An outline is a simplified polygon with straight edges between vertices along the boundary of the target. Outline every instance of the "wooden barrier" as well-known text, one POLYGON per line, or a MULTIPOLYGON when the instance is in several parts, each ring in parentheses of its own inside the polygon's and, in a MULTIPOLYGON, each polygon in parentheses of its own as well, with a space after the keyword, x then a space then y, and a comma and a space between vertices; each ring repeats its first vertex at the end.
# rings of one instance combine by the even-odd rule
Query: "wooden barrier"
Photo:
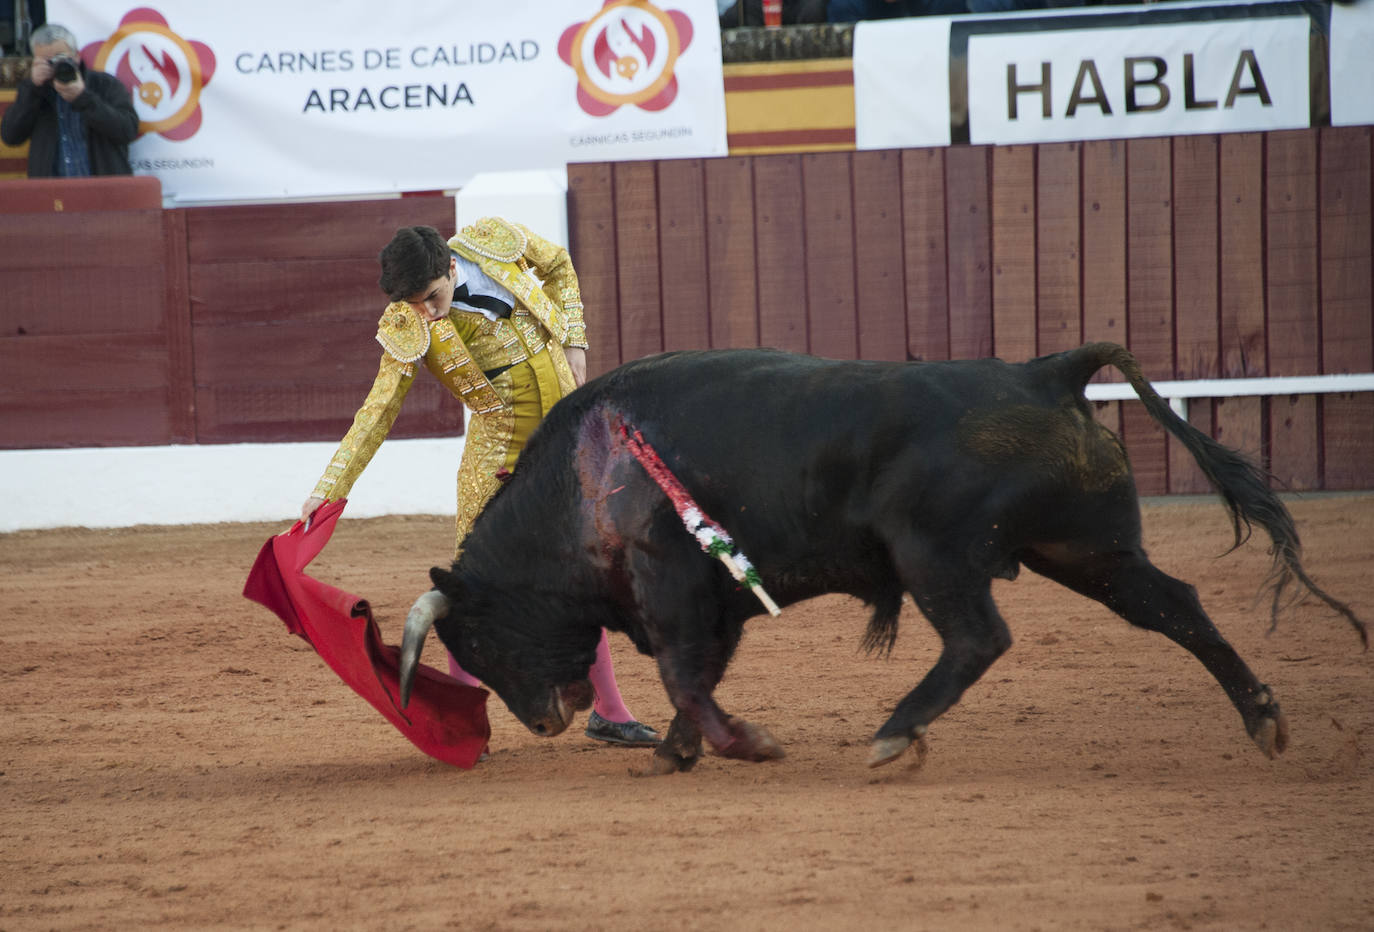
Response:
MULTIPOLYGON (((8 214, 0 225, 0 365, 7 376, 0 390, 0 449, 331 439, 341 437, 371 383, 381 353, 373 337, 385 299, 376 286, 376 254, 399 226, 425 223, 452 234, 453 198, 434 196, 358 202, 162 210, 158 207, 8 214)), ((462 410, 431 379, 419 379, 393 431, 393 437, 448 436, 462 433, 462 410)), ((88 191, 75 201, 109 207, 133 186, 142 189, 150 179, 81 179, 86 186, 107 190, 105 201, 88 191)), ((48 186, 31 189, 50 199, 48 186)))
POLYGON ((0 370, 6 373, 0 392, 0 448, 181 442, 193 439, 189 424, 170 404, 180 385, 168 333, 185 310, 169 305, 165 221, 157 179, 118 178, 0 182, 0 204, 6 212, 0 227, 0 280, 4 298, 0 305, 0 370))
POLYGON ((141 210, 160 210, 162 206, 161 184, 155 176, 125 176, 120 177, 66 178, 43 178, 11 180, 0 180, 0 204, 4 214, 49 213, 81 213, 95 211, 141 210))
MULTIPOLYGON (((375 377, 381 351, 375 339, 377 321, 387 301, 377 285, 377 254, 400 226, 426 224, 453 235, 454 199, 438 196, 337 203, 200 208, 177 211, 184 215, 191 317, 190 351, 195 361, 196 438, 200 442, 339 439, 375 377)), ((462 408, 432 378, 418 378, 392 431, 393 437, 450 436, 462 434, 462 408)))
MULTIPOLYGON (((1374 129, 1358 128, 1021 146, 877 151, 790 152, 700 160, 575 165, 569 168, 569 236, 587 307, 592 375, 645 354, 680 348, 770 345, 829 357, 930 360, 998 355, 1013 361, 1102 338, 1127 344, 1156 380, 1374 372, 1374 129)), ((398 226, 425 222, 451 233, 454 199, 431 196, 350 203, 8 214, 0 228, 0 367, 0 448, 335 439, 342 434, 375 373, 376 252, 398 226)), ((1374 393, 1203 399, 1189 404, 1189 420, 1222 441, 1261 456, 1282 488, 1374 489, 1374 393)), ((1123 435, 1145 494, 1202 492, 1206 485, 1189 459, 1130 401, 1099 403, 1096 416, 1123 435)), ((422 377, 396 426, 396 436, 439 436, 461 430, 461 409, 422 377)))

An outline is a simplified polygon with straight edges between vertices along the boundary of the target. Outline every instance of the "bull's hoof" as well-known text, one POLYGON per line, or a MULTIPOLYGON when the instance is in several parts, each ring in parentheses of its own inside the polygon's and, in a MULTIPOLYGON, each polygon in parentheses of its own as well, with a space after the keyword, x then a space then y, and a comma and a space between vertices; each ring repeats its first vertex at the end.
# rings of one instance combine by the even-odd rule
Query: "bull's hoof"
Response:
POLYGON ((1286 716, 1280 711, 1276 716, 1262 718, 1250 736, 1262 753, 1270 759, 1275 759, 1287 749, 1289 738, 1289 728, 1286 716))
POLYGON ((1254 699, 1259 717, 1252 728, 1247 728, 1250 736, 1259 749, 1270 759, 1275 759, 1287 748, 1289 736, 1289 730, 1287 721, 1272 693, 1267 687, 1261 687, 1254 699))
POLYGON ((785 752, 782 746, 766 728, 741 719, 733 718, 729 722, 733 736, 731 741, 716 750, 723 757, 759 762, 785 758, 785 752))
POLYGON ((651 755, 648 769, 642 769, 630 768, 629 772, 631 776, 640 777, 651 777, 664 776, 680 772, 688 772, 694 767, 699 758, 695 756, 687 757, 667 751, 662 746, 651 755))
POLYGON ((886 764, 898 758, 912 743, 911 739, 904 736, 889 737, 872 741, 867 765, 872 768, 886 764))
POLYGON ((923 736, 916 737, 915 741, 905 736, 892 737, 876 739, 871 743, 869 756, 867 764, 869 768, 875 768, 891 762, 899 757, 914 744, 916 749, 915 758, 912 762, 912 769, 919 769, 924 763, 929 748, 923 736))

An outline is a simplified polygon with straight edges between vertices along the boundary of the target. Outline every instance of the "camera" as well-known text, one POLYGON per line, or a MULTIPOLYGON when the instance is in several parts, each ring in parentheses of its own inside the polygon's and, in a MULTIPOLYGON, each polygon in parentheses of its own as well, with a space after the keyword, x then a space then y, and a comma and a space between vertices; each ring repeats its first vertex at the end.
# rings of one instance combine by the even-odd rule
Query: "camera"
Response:
POLYGON ((64 55, 49 59, 49 64, 53 67, 55 80, 64 84, 74 82, 77 77, 77 62, 73 57, 64 55))

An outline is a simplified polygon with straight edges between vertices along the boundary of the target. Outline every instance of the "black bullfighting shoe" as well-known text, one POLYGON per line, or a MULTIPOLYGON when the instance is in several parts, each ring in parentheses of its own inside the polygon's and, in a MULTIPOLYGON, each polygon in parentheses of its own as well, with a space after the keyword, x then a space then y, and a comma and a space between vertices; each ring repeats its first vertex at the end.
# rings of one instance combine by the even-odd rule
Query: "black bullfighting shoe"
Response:
POLYGON ((589 738, 611 744, 629 747, 657 747, 661 742, 661 737, 653 728, 633 720, 622 723, 615 723, 604 718, 593 710, 590 714, 585 734, 589 738))

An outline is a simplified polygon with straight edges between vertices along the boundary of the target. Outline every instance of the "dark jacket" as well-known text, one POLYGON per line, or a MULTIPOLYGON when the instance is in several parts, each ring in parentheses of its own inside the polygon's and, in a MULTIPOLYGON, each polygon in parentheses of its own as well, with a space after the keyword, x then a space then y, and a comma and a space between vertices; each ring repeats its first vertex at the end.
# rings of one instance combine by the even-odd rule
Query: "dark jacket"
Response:
MULTIPOLYGON (((128 155, 128 146, 138 135, 139 120, 129 92, 119 80, 105 73, 87 69, 82 64, 85 91, 71 103, 85 126, 92 175, 130 175, 132 171, 128 155)), ((0 138, 11 147, 29 141, 28 177, 49 177, 53 175, 58 143, 57 93, 50 83, 39 88, 26 78, 19 84, 15 99, 0 120, 0 138)))

